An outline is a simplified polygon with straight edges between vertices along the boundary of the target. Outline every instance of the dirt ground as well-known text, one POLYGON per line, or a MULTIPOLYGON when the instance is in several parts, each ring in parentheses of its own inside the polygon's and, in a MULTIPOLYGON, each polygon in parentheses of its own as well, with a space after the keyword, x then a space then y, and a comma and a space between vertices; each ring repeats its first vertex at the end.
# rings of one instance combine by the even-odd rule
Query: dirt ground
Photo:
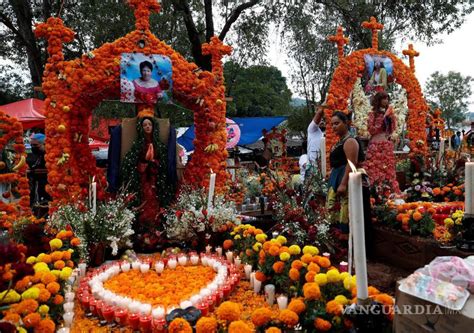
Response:
POLYGON ((377 288, 381 291, 387 293, 391 295, 395 295, 396 287, 396 282, 401 279, 406 277, 414 272, 390 266, 380 262, 372 261, 368 261, 367 269, 368 273, 368 278, 369 284, 377 288))

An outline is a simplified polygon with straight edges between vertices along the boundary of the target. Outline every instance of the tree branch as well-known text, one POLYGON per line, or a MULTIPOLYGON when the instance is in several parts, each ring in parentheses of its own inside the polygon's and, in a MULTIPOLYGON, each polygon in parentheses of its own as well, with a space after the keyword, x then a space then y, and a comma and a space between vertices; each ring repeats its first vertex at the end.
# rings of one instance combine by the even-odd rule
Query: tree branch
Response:
POLYGON ((240 15, 244 10, 252 7, 257 4, 260 0, 249 0, 251 1, 242 4, 236 7, 232 12, 225 24, 220 34, 219 33, 219 38, 222 42, 224 40, 233 23, 237 20, 240 15))
POLYGON ((0 12, 0 21, 16 35, 26 47, 28 47, 28 43, 24 36, 21 33, 13 24, 6 15, 2 12, 0 12))
POLYGON ((204 0, 205 7, 205 11, 206 31, 206 41, 209 42, 214 35, 213 13, 212 2, 212 0, 204 0))

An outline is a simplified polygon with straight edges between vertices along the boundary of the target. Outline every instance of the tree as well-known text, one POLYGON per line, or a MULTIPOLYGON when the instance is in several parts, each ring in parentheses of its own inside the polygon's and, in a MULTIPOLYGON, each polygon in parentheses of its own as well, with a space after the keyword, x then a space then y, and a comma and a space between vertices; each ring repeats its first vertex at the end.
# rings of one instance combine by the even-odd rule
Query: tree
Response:
POLYGON ((232 101, 228 103, 228 114, 232 116, 270 116, 287 114, 289 110, 289 105, 291 98, 291 91, 287 88, 286 80, 281 73, 276 67, 256 65, 245 68, 233 62, 227 62, 224 67, 224 75, 227 82, 227 76, 233 76, 232 81, 227 85, 226 95, 232 97, 232 101))
POLYGON ((453 126, 463 121, 468 111, 469 102, 468 101, 472 94, 471 85, 473 78, 469 76, 464 76, 457 72, 450 71, 446 75, 437 71, 432 73, 426 84, 425 94, 432 107, 441 109, 443 118, 446 120, 449 130, 453 126))
POLYGON ((288 119, 287 126, 290 131, 300 134, 303 138, 307 139, 307 129, 314 116, 314 112, 312 108, 308 109, 309 108, 305 106, 299 107, 291 107, 288 119))

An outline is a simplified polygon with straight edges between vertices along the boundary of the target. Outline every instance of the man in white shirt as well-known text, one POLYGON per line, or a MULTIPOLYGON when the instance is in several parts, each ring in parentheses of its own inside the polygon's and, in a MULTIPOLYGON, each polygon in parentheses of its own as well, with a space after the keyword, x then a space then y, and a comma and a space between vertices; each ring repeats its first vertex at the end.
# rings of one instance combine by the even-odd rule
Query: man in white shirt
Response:
POLYGON ((315 114, 311 122, 308 127, 307 132, 307 149, 308 159, 310 163, 314 164, 316 160, 319 156, 320 152, 321 139, 323 138, 323 133, 320 128, 320 123, 323 116, 323 106, 318 106, 315 114))

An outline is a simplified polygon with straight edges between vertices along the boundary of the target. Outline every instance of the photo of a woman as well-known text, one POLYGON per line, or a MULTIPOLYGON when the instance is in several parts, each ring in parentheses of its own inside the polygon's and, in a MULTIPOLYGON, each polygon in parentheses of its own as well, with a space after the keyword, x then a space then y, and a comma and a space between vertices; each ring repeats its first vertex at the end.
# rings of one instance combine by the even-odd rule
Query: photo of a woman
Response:
POLYGON ((152 78, 153 66, 149 61, 144 61, 139 64, 141 76, 133 81, 135 100, 136 103, 154 104, 155 103, 162 98, 163 94, 159 82, 152 78))

